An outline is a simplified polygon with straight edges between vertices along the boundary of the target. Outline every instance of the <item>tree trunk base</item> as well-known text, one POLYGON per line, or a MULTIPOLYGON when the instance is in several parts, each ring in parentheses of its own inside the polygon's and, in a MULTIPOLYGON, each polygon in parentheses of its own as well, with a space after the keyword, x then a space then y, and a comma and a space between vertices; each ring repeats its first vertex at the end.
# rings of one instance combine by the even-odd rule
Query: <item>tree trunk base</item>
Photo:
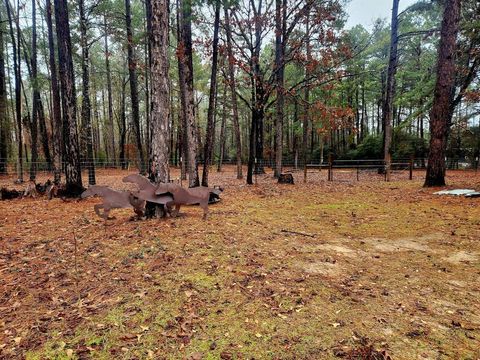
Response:
POLYGON ((162 205, 155 203, 150 202, 146 202, 145 210, 145 214, 144 215, 147 219, 158 218, 165 218, 167 214, 166 210, 165 209, 162 205))
POLYGON ((446 186, 446 183, 443 177, 441 178, 436 178, 426 179, 424 184, 423 187, 441 187, 446 186))
POLYGON ((58 195, 61 195, 62 197, 71 198, 77 198, 86 190, 84 187, 77 184, 66 184, 65 186, 60 188, 59 191, 58 195))

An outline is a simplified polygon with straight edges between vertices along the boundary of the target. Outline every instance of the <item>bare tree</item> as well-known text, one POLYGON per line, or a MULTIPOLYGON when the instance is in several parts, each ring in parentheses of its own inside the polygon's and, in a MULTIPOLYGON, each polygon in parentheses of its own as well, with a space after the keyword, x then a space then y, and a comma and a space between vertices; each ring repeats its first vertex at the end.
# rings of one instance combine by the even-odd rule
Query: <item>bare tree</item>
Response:
POLYGON ((227 41, 228 69, 228 82, 230 87, 232 102, 233 124, 235 136, 236 148, 237 174, 237 179, 243 179, 242 162, 242 150, 241 135, 240 131, 238 109, 236 89, 235 74, 235 70, 234 66, 235 60, 232 49, 232 37, 230 25, 230 19, 229 10, 226 1, 224 5, 225 29, 227 41))
POLYGON ((276 103, 275 134, 275 165, 274 176, 279 177, 282 171, 283 139, 283 123, 285 98, 284 93, 284 72, 285 68, 284 61, 285 41, 286 14, 287 0, 276 0, 275 23, 275 69, 276 75, 275 79, 276 95, 277 96, 276 103))
POLYGON ((13 59, 15 82, 15 108, 17 128, 16 139, 18 148, 17 159, 17 182, 22 183, 23 181, 23 154, 22 115, 21 92, 21 71, 20 48, 20 30, 17 25, 17 39, 15 39, 13 24, 11 4, 9 0, 5 0, 12 44, 13 52, 13 59))
MULTIPOLYGON (((104 39, 105 61, 106 74, 107 86, 107 101, 108 115, 106 123, 106 147, 107 159, 113 163, 115 163, 115 135, 113 121, 113 110, 112 89, 112 85, 110 63, 110 56, 108 38, 108 27, 105 13, 103 17, 104 23, 104 39)), ((120 148, 120 153, 122 150, 120 148)))
POLYGON ((218 57, 219 26, 220 22, 220 0, 215 0, 215 14, 214 27, 212 63, 212 67, 210 81, 209 101, 207 117, 207 124, 206 139, 204 149, 204 163, 202 179, 202 186, 208 186, 208 179, 209 167, 211 162, 213 143, 213 139, 215 130, 214 123, 214 115, 216 108, 216 93, 218 57))
MULTIPOLYGON (((7 121, 7 106, 6 85, 5 81, 6 77, 5 69, 4 52, 3 29, 3 25, 0 31, 0 175, 3 175, 7 173, 7 140, 8 142, 7 133, 9 127, 7 121)), ((2 22, 3 18, 0 12, 0 25, 2 22)))
POLYGON ((48 33, 49 61, 51 78, 50 80, 52 96, 53 134, 53 153, 54 157, 53 161, 54 179, 54 183, 58 185, 61 181, 62 159, 62 150, 63 146, 62 137, 63 132, 62 127, 61 110, 60 95, 55 57, 55 50, 52 17, 52 6, 50 0, 46 0, 46 18, 48 33))
POLYGON ((141 137, 139 108, 138 89, 138 82, 136 70, 137 65, 134 51, 133 34, 131 20, 131 11, 130 0, 125 0, 126 22, 127 44, 128 59, 129 77, 132 108, 132 122, 134 127, 137 146, 137 151, 139 163, 139 168, 141 173, 145 173, 145 161, 141 137))
POLYGON ((95 177, 95 169, 93 149, 92 128, 91 113, 90 90, 90 83, 89 64, 90 60, 89 55, 89 46, 87 37, 88 21, 85 11, 85 5, 84 0, 79 0, 78 3, 80 15, 80 40, 82 52, 81 60, 82 76, 82 107, 81 111, 82 125, 84 127, 86 140, 85 143, 86 147, 88 176, 89 180, 89 185, 95 185, 96 182, 95 177))
POLYGON ((40 93, 38 92, 37 75, 37 47, 36 24, 36 1, 32 0, 32 42, 31 65, 31 78, 33 86, 32 103, 32 112, 30 128, 31 130, 31 151, 30 174, 30 180, 35 180, 36 176, 36 170, 38 159, 38 120, 37 122, 38 114, 38 101, 40 97, 40 93))

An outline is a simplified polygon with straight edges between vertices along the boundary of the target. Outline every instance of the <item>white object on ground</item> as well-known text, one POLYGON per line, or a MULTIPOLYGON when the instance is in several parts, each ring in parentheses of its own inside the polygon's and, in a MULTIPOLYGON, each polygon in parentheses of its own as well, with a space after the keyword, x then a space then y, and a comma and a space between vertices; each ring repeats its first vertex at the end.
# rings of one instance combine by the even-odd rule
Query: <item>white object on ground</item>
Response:
POLYGON ((444 190, 436 192, 433 194, 440 195, 449 195, 460 196, 469 194, 475 192, 475 190, 469 189, 454 189, 452 190, 444 190))

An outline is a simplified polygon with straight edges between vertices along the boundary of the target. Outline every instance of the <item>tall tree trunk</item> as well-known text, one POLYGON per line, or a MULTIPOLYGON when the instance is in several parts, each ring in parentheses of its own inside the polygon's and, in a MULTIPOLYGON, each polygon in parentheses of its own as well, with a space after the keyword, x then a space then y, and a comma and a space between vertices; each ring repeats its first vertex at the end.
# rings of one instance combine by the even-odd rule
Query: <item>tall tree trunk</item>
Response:
POLYGON ((57 68, 55 58, 55 50, 53 29, 52 20, 52 6, 50 0, 46 0, 46 17, 48 33, 49 55, 49 60, 51 79, 50 78, 52 96, 53 132, 53 145, 54 159, 53 163, 54 175, 54 183, 58 185, 61 180, 63 144, 63 131, 61 113, 61 108, 59 87, 57 73, 57 68))
POLYGON ((139 110, 138 87, 138 83, 136 71, 136 61, 134 51, 133 34, 131 22, 131 11, 130 0, 125 0, 126 22, 127 44, 129 75, 132 107, 132 122, 134 127, 140 173, 145 173, 145 160, 141 138, 140 117, 139 110))
POLYGON ((275 164, 274 177, 278 178, 282 171, 283 139, 283 133, 284 101, 284 36, 283 21, 286 4, 282 4, 282 0, 276 0, 275 32, 275 70, 276 74, 275 78, 276 82, 276 96, 277 94, 276 105, 275 132, 275 142, 276 146, 275 151, 275 164))
POLYGON ((187 136, 186 97, 185 70, 185 66, 183 58, 184 54, 184 47, 182 37, 182 32, 180 0, 176 0, 176 12, 177 14, 176 19, 177 47, 176 51, 180 94, 179 99, 180 103, 179 112, 179 130, 180 142, 181 180, 187 180, 188 149, 187 146, 187 136))
POLYGON ((252 103, 253 108, 252 117, 252 123, 255 123, 255 156, 254 160, 255 166, 255 174, 264 174, 263 152, 264 148, 264 136, 263 131, 265 111, 265 101, 266 101, 263 75, 260 68, 260 57, 262 38, 262 28, 263 24, 262 15, 262 1, 259 1, 257 10, 254 10, 254 18, 255 36, 254 47, 252 50, 252 62, 253 80, 252 84, 254 88, 254 100, 252 103))
MULTIPOLYGON (((37 89, 36 101, 37 105, 38 127, 40 132, 40 136, 42 147, 42 149, 47 167, 48 171, 52 169, 52 159, 50 151, 49 140, 49 136, 47 130, 45 111, 41 97, 40 93, 37 89)), ((48 107, 48 100, 47 102, 47 109, 48 107)))
MULTIPOLYGON (((303 127, 302 146, 302 154, 303 166, 305 166, 307 162, 307 155, 308 137, 310 105, 310 89, 309 82, 310 72, 307 66, 305 69, 305 77, 307 80, 305 90, 305 107, 302 126, 303 127)), ((307 63, 311 61, 310 33, 310 13, 307 13, 306 18, 306 45, 307 63)))
POLYGON ((67 0, 54 0, 58 50, 58 56, 60 83, 62 94, 63 136, 64 140, 64 149, 65 171, 67 192, 72 195, 78 195, 83 191, 78 140, 77 125, 76 116, 77 112, 74 69, 72 58, 72 49, 70 33, 70 27, 67 0))
POLYGON ((127 169, 127 163, 126 159, 125 148, 127 132, 126 109, 126 86, 127 82, 124 78, 122 81, 122 86, 120 110, 120 122, 119 126, 120 136, 120 142, 119 146, 120 146, 119 158, 121 169, 123 170, 127 169))
POLYGON ((221 172, 222 170, 222 166, 225 150, 225 146, 226 140, 225 136, 226 118, 227 112, 226 108, 227 98, 227 86, 226 82, 224 87, 223 94, 223 104, 222 117, 220 134, 219 143, 219 156, 217 168, 217 172, 221 172))
POLYGON ((194 187, 199 186, 198 163, 197 155, 198 151, 198 145, 196 129, 193 75, 192 42, 191 20, 192 14, 192 0, 180 0, 180 20, 181 36, 177 53, 179 57, 179 66, 180 70, 183 74, 183 84, 180 85, 184 87, 184 119, 186 138, 187 168, 189 176, 189 186, 194 187))
POLYGON ((242 158, 242 145, 240 128, 239 124, 239 120, 237 99, 235 77, 235 70, 234 68, 235 60, 232 49, 232 37, 230 24, 229 10, 225 2, 224 7, 225 26, 227 41, 228 69, 228 82, 230 87, 232 102, 233 124, 235 137, 236 147, 237 176, 237 179, 243 179, 242 158))
POLYGON ((255 82, 253 76, 250 78, 251 84, 251 121, 249 141, 248 161, 247 176, 247 181, 246 181, 249 185, 253 184, 253 174, 254 168, 256 164, 255 151, 256 153, 255 143, 257 127, 257 112, 255 106, 256 106, 255 97, 255 82))
POLYGON ((212 67, 210 81, 209 102, 207 116, 207 124, 206 137, 204 149, 204 162, 202 178, 202 186, 208 186, 208 179, 209 167, 211 163, 213 143, 215 129, 214 124, 214 115, 216 107, 216 92, 218 56, 219 25, 220 23, 220 7, 221 3, 220 0, 215 0, 215 12, 214 29, 213 44, 212 67))
POLYGON ((151 46, 148 35, 152 33, 152 8, 150 0, 145 0, 146 28, 145 55, 145 69, 144 73, 145 83, 145 101, 146 123, 145 131, 146 145, 147 154, 151 154, 150 143, 151 136, 150 133, 150 102, 151 104, 150 97, 151 92, 150 81, 150 70, 152 61, 151 46))
POLYGON ((11 4, 9 0, 5 0, 12 44, 14 69, 15 83, 15 108, 17 128, 17 144, 18 148, 17 161, 17 182, 22 183, 23 181, 23 151, 22 116, 21 93, 21 80, 20 37, 20 30, 17 25, 17 39, 15 39, 13 25, 11 4))
POLYGON ((105 13, 103 17, 104 23, 104 38, 105 60, 106 75, 107 85, 107 103, 108 115, 107 120, 105 125, 106 131, 104 138, 106 142, 105 144, 107 159, 110 162, 114 165, 116 161, 115 142, 115 136, 113 116, 112 81, 111 77, 110 62, 110 55, 108 39, 108 27, 105 13))
POLYGON ((34 181, 36 178, 36 173, 38 158, 38 120, 37 122, 38 114, 38 99, 40 95, 37 88, 37 47, 36 24, 36 1, 32 0, 32 44, 31 67, 31 75, 33 91, 32 98, 32 114, 30 126, 31 132, 31 151, 30 174, 30 180, 34 181))
POLYGON ((369 134, 368 133, 368 119, 367 106, 365 96, 365 84, 363 80, 362 83, 362 94, 361 98, 362 104, 362 114, 361 131, 361 135, 360 140, 363 141, 364 137, 369 134))
MULTIPOLYGON (((37 100, 38 108, 38 122, 42 147, 43 152, 48 171, 52 171, 52 158, 50 146, 50 137, 47 130, 47 118, 40 91, 38 91, 38 96, 37 100)), ((45 45, 45 27, 44 20, 45 16, 42 14, 41 30, 42 40, 41 52, 44 58, 46 65, 47 74, 50 75, 50 71, 47 59, 47 49, 45 45)), ((49 103, 49 96, 45 97, 46 104, 46 108, 50 110, 49 103)), ((39 6, 40 12, 44 10, 39 6)))
POLYGON ((149 177, 156 183, 169 181, 169 163, 170 151, 169 147, 170 127, 170 88, 168 74, 169 65, 168 58, 169 32, 169 21, 168 0, 156 0, 151 3, 151 20, 150 47, 152 55, 151 68, 151 113, 150 126, 151 142, 149 158, 149 177))
POLYGON ((449 131, 454 109, 453 103, 455 86, 455 55, 457 46, 456 40, 459 29, 460 9, 461 0, 447 0, 445 7, 441 29, 440 40, 437 64, 437 76, 436 85, 434 91, 434 100, 430 114, 430 148, 425 182, 424 186, 428 187, 445 185, 445 155, 449 131))
POLYGON ((384 158, 386 162, 390 155, 392 137, 393 106, 394 93, 395 91, 395 77, 398 60, 397 54, 398 36, 398 12, 399 0, 393 0, 391 24, 391 31, 390 46, 389 59, 386 83, 386 89, 384 102, 383 104, 382 119, 384 130, 384 158))
MULTIPOLYGON (((7 112, 6 82, 5 83, 6 76, 5 69, 4 52, 3 27, 0 30, 0 175, 4 175, 7 174, 7 143, 8 139, 7 132, 9 131, 7 112)), ((0 13, 0 24, 3 20, 3 14, 0 13)))
POLYGON ((82 51, 81 65, 82 69, 82 104, 81 115, 82 119, 81 123, 85 130, 87 161, 88 176, 89 180, 89 185, 95 185, 96 182, 95 177, 95 169, 93 149, 92 129, 90 96, 89 59, 89 45, 87 39, 87 29, 88 27, 86 15, 85 16, 84 0, 79 0, 78 3, 80 15, 80 32, 81 34, 80 39, 82 51))

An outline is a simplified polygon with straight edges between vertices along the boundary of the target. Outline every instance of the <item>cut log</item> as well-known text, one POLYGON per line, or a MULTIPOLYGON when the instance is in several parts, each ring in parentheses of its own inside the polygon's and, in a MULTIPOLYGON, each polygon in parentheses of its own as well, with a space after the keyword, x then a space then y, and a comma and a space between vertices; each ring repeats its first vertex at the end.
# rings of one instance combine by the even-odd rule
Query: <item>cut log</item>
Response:
POLYGON ((13 190, 9 190, 6 188, 1 188, 0 191, 0 200, 8 200, 21 197, 22 196, 22 192, 20 192, 14 189, 13 190))

